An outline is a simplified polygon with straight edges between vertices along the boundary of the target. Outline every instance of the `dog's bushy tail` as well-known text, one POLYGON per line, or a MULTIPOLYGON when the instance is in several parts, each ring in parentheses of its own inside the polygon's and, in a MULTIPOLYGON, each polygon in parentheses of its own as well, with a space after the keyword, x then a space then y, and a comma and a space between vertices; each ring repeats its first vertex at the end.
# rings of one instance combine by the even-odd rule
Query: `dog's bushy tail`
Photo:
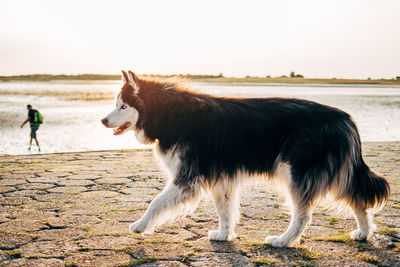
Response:
POLYGON ((349 190, 351 191, 348 197, 349 204, 354 208, 361 209, 372 209, 378 211, 384 206, 388 199, 390 195, 390 187, 388 181, 384 177, 373 172, 369 168, 361 158, 361 164, 354 169, 353 178, 349 190))

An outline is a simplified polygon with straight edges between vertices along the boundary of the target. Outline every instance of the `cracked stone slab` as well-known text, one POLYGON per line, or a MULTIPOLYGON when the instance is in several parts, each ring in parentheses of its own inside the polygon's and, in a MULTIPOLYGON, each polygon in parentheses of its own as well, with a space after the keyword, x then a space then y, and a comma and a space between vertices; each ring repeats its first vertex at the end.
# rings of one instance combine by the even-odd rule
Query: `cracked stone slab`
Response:
POLYGON ((119 250, 123 250, 127 249, 136 245, 139 241, 131 236, 114 236, 103 235, 99 236, 93 236, 91 237, 78 240, 76 242, 79 246, 84 247, 91 249, 100 249, 119 250))
POLYGON ((43 230, 39 231, 36 235, 37 237, 37 241, 67 241, 81 239, 88 233, 86 230, 77 228, 73 229, 70 229, 73 227, 65 227, 67 228, 59 229, 51 229, 43 230))
POLYGON ((0 185, 0 193, 6 193, 14 191, 18 190, 14 187, 10 186, 6 186, 0 185))
POLYGON ((58 186, 60 187, 55 187, 47 190, 48 192, 57 193, 80 193, 88 190, 88 188, 81 186, 58 186))
POLYGON ((43 183, 54 184, 62 180, 60 179, 62 178, 55 178, 57 177, 51 178, 44 178, 38 177, 36 178, 31 178, 27 180, 30 183, 43 183))
POLYGON ((64 179, 57 182, 58 185, 69 186, 84 186, 93 185, 94 183, 93 181, 87 180, 74 180, 64 179))
POLYGON ((85 192, 81 193, 81 197, 84 198, 90 198, 94 199, 101 198, 112 198, 116 197, 121 196, 121 194, 117 192, 109 191, 92 191, 88 192, 85 192))
POLYGON ((114 198, 117 200, 123 202, 134 202, 138 203, 140 202, 145 203, 149 203, 153 200, 155 196, 153 195, 145 195, 131 194, 129 195, 122 195, 118 197, 114 198))
POLYGON ((28 197, 1 197, 0 200, 0 205, 9 205, 13 206, 22 205, 28 203, 32 201, 32 199, 28 197))
POLYGON ((12 179, 2 178, 4 179, 0 179, 0 185, 7 186, 12 186, 19 185, 27 183, 25 180, 19 179, 12 179))
POLYGON ((27 184, 19 185, 18 188, 20 190, 43 190, 47 189, 52 188, 55 186, 53 183, 29 183, 27 184))
POLYGON ((130 235, 129 228, 128 230, 129 224, 125 223, 121 223, 116 221, 104 221, 106 222, 99 223, 95 225, 93 225, 90 229, 91 233, 95 235, 130 235))
POLYGON ((101 220, 94 216, 86 215, 71 215, 67 213, 64 213, 62 217, 50 217, 45 220, 47 224, 51 227, 55 228, 59 228, 78 227, 84 225, 95 225, 101 222, 101 220))
POLYGON ((25 180, 29 178, 33 178, 36 176, 33 174, 25 173, 21 174, 17 174, 12 171, 12 173, 7 173, 7 175, 0 173, 0 178, 5 179, 14 180, 18 181, 21 180, 25 180))
MULTIPOLYGON (((3 210, 3 214, 7 215, 8 217, 17 219, 20 218, 46 218, 57 215, 54 211, 42 210, 33 209, 28 207, 24 207, 22 208, 15 208, 13 209, 9 208, 4 211, 3 210)), ((28 219, 21 219, 24 220, 30 220, 28 219)))
POLYGON ((13 232, 29 232, 38 231, 42 229, 46 229, 48 228, 45 224, 38 221, 30 220, 11 220, 13 221, 9 221, 2 224, 0 224, 0 231, 13 232))
POLYGON ((205 252, 207 253, 203 253, 199 256, 190 258, 188 261, 192 266, 233 266, 253 266, 255 265, 250 262, 249 262, 248 258, 242 255, 234 253, 221 253, 205 252))
POLYGON ((0 224, 7 222, 11 219, 9 218, 4 214, 0 214, 0 224))
POLYGON ((86 251, 88 252, 83 251, 78 253, 74 253, 65 257, 64 262, 74 262, 78 266, 86 267, 99 266, 117 266, 123 263, 127 262, 132 259, 128 254, 122 251, 104 250, 94 250, 92 251, 86 251))
POLYGON ((1 232, 0 233, 0 249, 4 249, 9 250, 14 249, 22 245, 24 245, 32 241, 32 236, 28 234, 11 233, 1 232))
POLYGON ((51 242, 53 241, 37 241, 39 242, 30 243, 22 246, 18 249, 24 257, 28 257, 31 255, 36 255, 40 257, 51 257, 56 258, 64 257, 70 253, 74 252, 78 250, 78 245, 69 242, 61 241, 51 242))
POLYGON ((164 259, 153 263, 151 263, 140 265, 144 267, 149 266, 169 267, 182 267, 187 266, 187 265, 179 261, 174 260, 176 261, 164 260, 164 259))
POLYGON ((132 180, 125 178, 104 178, 96 180, 96 183, 105 184, 113 184, 120 185, 130 183, 132 180))
POLYGON ((65 201, 70 201, 78 199, 80 197, 73 194, 69 194, 53 193, 49 192, 49 193, 41 195, 34 196, 35 200, 42 202, 52 202, 61 201, 65 203, 65 201))
POLYGON ((151 179, 141 180, 141 178, 137 178, 135 177, 133 182, 127 185, 126 188, 140 188, 144 189, 155 188, 164 188, 166 184, 167 179, 151 179))
POLYGON ((161 192, 155 188, 146 188, 146 189, 138 187, 133 187, 131 188, 125 188, 120 191, 126 194, 133 195, 151 195, 153 196, 161 192))
POLYGON ((39 194, 44 194, 45 192, 46 191, 38 190, 32 190, 26 189, 28 190, 20 190, 7 193, 3 194, 6 196, 9 197, 30 197, 35 196, 39 194))
POLYGON ((83 174, 81 173, 72 175, 68 175, 68 179, 73 180, 93 180, 101 178, 101 176, 99 175, 93 174, 93 172, 88 172, 88 174, 83 174))
POLYGON ((61 178, 62 178, 67 176, 71 174, 69 173, 55 172, 37 172, 36 174, 35 172, 36 178, 50 179, 61 178))
POLYGON ((21 259, 8 260, 4 261, 4 266, 13 267, 27 266, 44 267, 50 266, 55 267, 64 267, 65 265, 63 261, 59 259, 33 259, 19 258, 21 259))

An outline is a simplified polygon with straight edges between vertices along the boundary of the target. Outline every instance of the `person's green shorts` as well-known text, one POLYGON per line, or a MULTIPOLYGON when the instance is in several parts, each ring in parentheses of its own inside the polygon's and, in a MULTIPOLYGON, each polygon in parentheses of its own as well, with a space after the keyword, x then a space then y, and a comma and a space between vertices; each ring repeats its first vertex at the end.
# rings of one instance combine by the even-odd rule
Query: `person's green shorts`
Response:
POLYGON ((38 130, 39 126, 40 125, 30 125, 31 129, 31 134, 30 134, 32 138, 36 138, 36 131, 38 130))

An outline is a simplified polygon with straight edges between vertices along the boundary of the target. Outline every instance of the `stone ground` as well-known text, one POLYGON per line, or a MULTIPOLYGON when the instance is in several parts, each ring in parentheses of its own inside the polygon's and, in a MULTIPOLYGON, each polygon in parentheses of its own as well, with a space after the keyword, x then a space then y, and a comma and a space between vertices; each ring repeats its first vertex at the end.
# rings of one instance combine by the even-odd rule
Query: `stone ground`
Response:
POLYGON ((261 187, 253 187, 243 190, 241 205, 242 220, 237 227, 238 239, 231 242, 210 242, 207 237, 207 231, 217 228, 217 217, 211 200, 204 200, 192 215, 160 227, 152 235, 129 234, 128 225, 140 218, 151 201, 163 189, 165 176, 154 161, 151 150, 114 151, 13 156, 0 156, 0 266, 132 266, 142 264, 146 266, 245 266, 276 265, 280 264, 305 266, 338 265, 365 265, 400 266, 400 172, 400 142, 364 144, 364 157, 371 168, 385 175, 390 181, 392 189, 390 200, 385 207, 375 218, 378 229, 368 242, 353 242, 348 235, 356 226, 355 220, 320 208, 314 212, 313 221, 306 231, 300 243, 291 248, 273 248, 262 242, 267 235, 282 233, 288 225, 289 217, 286 208, 282 206, 283 200, 278 194, 261 187))

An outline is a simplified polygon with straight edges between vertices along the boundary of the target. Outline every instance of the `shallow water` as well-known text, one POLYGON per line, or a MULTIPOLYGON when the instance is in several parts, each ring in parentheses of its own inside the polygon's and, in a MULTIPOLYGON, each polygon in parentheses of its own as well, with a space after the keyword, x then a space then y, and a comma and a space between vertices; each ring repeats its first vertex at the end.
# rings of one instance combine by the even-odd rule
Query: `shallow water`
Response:
MULTIPOLYGON (((0 83, 0 154, 24 154, 28 153, 30 125, 26 124, 22 130, 20 126, 27 116, 26 104, 30 103, 41 112, 45 119, 44 123, 38 131, 38 137, 43 153, 98 150, 133 148, 145 147, 136 141, 132 132, 127 133, 121 136, 114 136, 111 129, 107 129, 101 125, 100 120, 113 109, 114 105, 113 99, 119 91, 120 81, 97 81, 93 82, 46 82, 0 83)), ((203 92, 223 96, 260 97, 278 96, 304 98, 337 107, 351 114, 358 125, 362 141, 400 141, 400 86, 368 85, 301 85, 263 84, 228 84, 194 83, 191 88, 203 92)), ((36 146, 33 146, 33 153, 37 152, 36 146)))

